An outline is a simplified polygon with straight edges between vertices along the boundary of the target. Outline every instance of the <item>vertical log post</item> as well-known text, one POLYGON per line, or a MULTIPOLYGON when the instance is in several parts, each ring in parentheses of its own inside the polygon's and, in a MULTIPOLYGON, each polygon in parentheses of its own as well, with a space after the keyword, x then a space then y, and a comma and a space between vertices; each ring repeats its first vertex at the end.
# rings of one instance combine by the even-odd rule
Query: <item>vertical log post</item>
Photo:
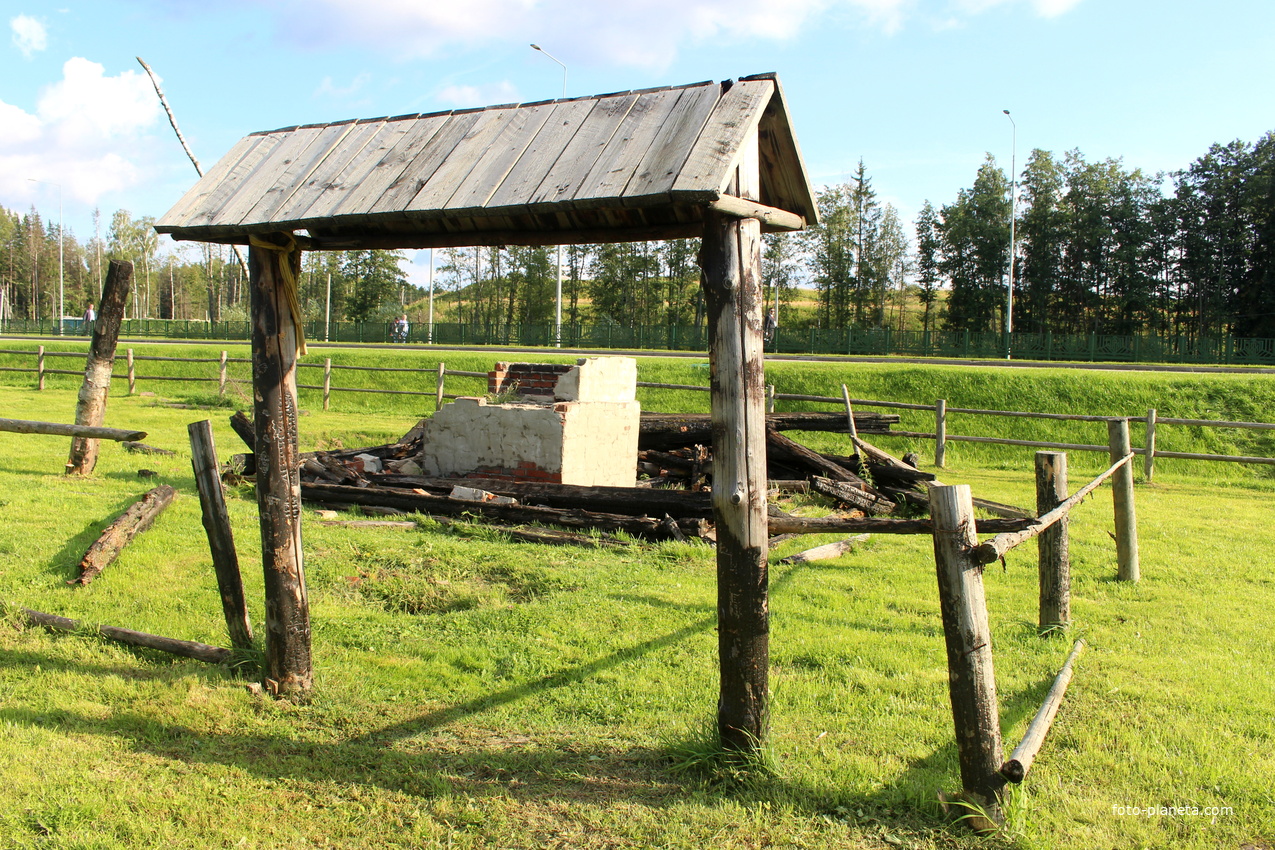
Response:
MULTIPOLYGON (((723 746, 740 751, 757 751, 764 737, 767 719, 769 646, 764 369, 760 223, 755 219, 738 219, 708 210, 705 219, 701 258, 702 280, 708 311, 712 434, 714 450, 712 501, 717 530, 718 627, 720 680, 718 726, 723 746)), ((758 197, 759 168, 757 136, 755 131, 746 143, 728 192, 751 200, 758 197)))
MULTIPOLYGON (((293 306, 300 250, 288 253, 254 237, 249 252, 251 294, 256 474, 266 600, 265 615, 266 686, 276 695, 303 699, 313 686, 309 608, 303 570, 300 519, 300 492, 295 371, 298 352, 297 318, 293 306)), ((285 234, 282 239, 291 247, 291 237, 285 234)))
POLYGON ((436 399, 436 410, 441 409, 443 403, 445 376, 445 363, 440 361, 437 370, 436 399))
POLYGON ((129 396, 135 394, 135 389, 136 379, 134 357, 134 352, 131 348, 126 350, 127 362, 127 370, 128 392, 129 396))
MULTIPOLYGON (((1136 582, 1140 579, 1140 570, 1134 499, 1133 472, 1131 463, 1126 463, 1112 475, 1112 482, 1118 565, 1118 580, 1136 582)), ((1131 449, 1128 419, 1114 419, 1108 421, 1110 459, 1114 463, 1126 456, 1131 449)))
MULTIPOLYGON (((128 296, 133 270, 132 262, 111 260, 105 280, 97 320, 93 328, 89 352, 85 368, 85 377, 78 396, 75 421, 77 425, 100 426, 104 424, 116 347, 123 315, 124 304, 128 296)), ((93 471, 99 452, 99 439, 73 436, 65 473, 84 475, 93 471)))
POLYGON ((1148 410, 1146 418, 1146 436, 1144 462, 1144 472, 1145 482, 1149 484, 1153 482, 1155 461, 1157 410, 1153 408, 1148 410))
POLYGON ((42 391, 45 389, 45 346, 38 346, 37 361, 37 390, 42 391))
POLYGON ((767 414, 776 412, 775 411, 776 398, 775 400, 776 389, 774 384, 768 384, 766 387, 766 410, 767 414))
POLYGON ((224 397, 227 378, 227 359, 228 361, 227 351, 223 350, 220 354, 219 369, 219 384, 218 393, 219 397, 224 397))
MULTIPOLYGON (((1039 627, 1044 630, 1068 625, 1070 621, 1070 578, 1068 517, 1064 517, 1038 536, 1039 614, 1039 627)), ((1035 456, 1037 516, 1044 516, 1068 498, 1067 454, 1060 452, 1038 451, 1035 456)))
POLYGON ((1002 762, 1002 746, 990 634, 982 578, 983 568, 970 558, 970 550, 978 543, 969 485, 931 487, 930 502, 937 576, 949 671, 949 688, 963 788, 968 802, 978 805, 991 821, 1000 822, 999 792, 1005 782, 998 772, 1002 762))
POLYGON ((325 358, 323 385, 323 410, 329 410, 330 402, 331 380, 332 363, 331 358, 325 358))
POLYGON ((945 468, 946 440, 946 399, 937 399, 935 409, 936 425, 935 464, 936 468, 945 468))
POLYGON ((200 499, 203 523, 208 539, 229 636, 233 647, 240 649, 252 648, 252 633, 235 545, 221 483, 211 422, 204 420, 188 424, 192 453, 192 464, 200 499))

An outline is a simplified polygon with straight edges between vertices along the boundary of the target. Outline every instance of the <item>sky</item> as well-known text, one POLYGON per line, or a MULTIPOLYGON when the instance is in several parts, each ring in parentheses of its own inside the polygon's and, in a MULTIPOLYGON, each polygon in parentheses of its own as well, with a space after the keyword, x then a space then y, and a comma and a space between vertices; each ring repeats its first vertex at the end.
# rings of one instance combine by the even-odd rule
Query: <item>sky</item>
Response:
MULTIPOLYGON (((987 153, 1020 170, 1031 149, 1080 150, 1089 161, 1113 158, 1149 173, 1183 169, 1215 143, 1254 141, 1275 128, 1275 0, 753 0, 217 0, 67 0, 53 3, 0 0, 0 207, 58 219, 81 241, 94 236, 93 209, 100 208, 103 233, 115 209, 160 218, 197 180, 136 57, 154 68, 189 144, 206 169, 247 133, 294 125, 547 99, 563 94, 575 96, 778 72, 811 180, 817 186, 846 181, 862 158, 878 196, 911 222, 927 198, 938 208, 970 184, 987 153)), ((425 252, 413 252, 411 277, 421 280, 425 252)))

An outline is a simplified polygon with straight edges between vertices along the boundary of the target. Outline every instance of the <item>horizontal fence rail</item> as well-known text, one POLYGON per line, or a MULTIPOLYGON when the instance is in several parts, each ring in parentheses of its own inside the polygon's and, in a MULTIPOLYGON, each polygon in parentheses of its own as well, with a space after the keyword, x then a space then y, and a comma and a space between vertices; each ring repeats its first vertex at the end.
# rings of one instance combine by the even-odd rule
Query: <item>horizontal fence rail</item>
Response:
MULTIPOLYGON (((1013 358, 1044 361, 1141 362, 1231 365, 1275 365, 1275 339, 1266 338, 1031 333, 895 330, 888 328, 779 328, 766 345, 767 352, 953 358, 1013 358)), ((558 345, 580 348, 707 351, 708 344, 706 328, 678 325, 619 326, 611 324, 563 324, 559 338, 552 324, 414 323, 405 334, 396 333, 393 321, 333 322, 314 320, 303 324, 306 338, 313 341, 553 348, 558 345)), ((128 319, 123 322, 120 336, 196 340, 249 340, 252 325, 246 320, 208 322, 190 320, 128 319)), ((40 321, 13 319, 0 324, 0 332, 20 335, 86 336, 92 327, 77 319, 40 321)))

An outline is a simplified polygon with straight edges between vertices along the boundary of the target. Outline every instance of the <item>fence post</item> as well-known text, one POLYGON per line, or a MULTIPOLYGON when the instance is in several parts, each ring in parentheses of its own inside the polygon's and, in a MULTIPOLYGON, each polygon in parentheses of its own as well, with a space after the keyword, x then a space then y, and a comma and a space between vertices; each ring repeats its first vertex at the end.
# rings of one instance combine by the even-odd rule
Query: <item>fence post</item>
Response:
POLYGON ((329 408, 329 404, 331 385, 331 378, 332 362, 330 357, 325 359, 324 369, 323 392, 323 410, 327 411, 329 408))
POLYGON ((37 363, 37 389, 41 391, 45 389, 45 346, 38 346, 37 363))
POLYGON ((936 468, 945 468, 946 436, 946 399, 937 399, 935 409, 936 424, 935 464, 936 468))
POLYGON ((766 388, 766 413, 775 413, 775 399, 776 389, 774 384, 768 384, 766 388))
POLYGON ((438 365, 437 374, 436 403, 436 410, 440 410, 443 403, 445 375, 445 363, 441 361, 438 365))
POLYGON ((969 551, 978 544, 969 485, 931 487, 930 500, 937 577, 949 672, 949 689, 963 789, 968 801, 981 807, 983 813, 995 823, 1004 820, 999 805, 999 792, 1005 782, 999 773, 1003 758, 989 624, 986 610, 981 566, 974 562, 969 551))
MULTIPOLYGON (((1070 581, 1068 517, 1064 517, 1038 536, 1039 626, 1042 630, 1068 625, 1070 621, 1070 581)), ((1037 516, 1043 516, 1068 498, 1067 456, 1064 452, 1037 451, 1035 457, 1037 516)))
POLYGON ((1144 474, 1146 483, 1151 484, 1154 476, 1156 436, 1157 410, 1153 408, 1148 410, 1146 421, 1146 434, 1144 464, 1144 474))
MULTIPOLYGON (((1112 476, 1112 482, 1118 565, 1118 580, 1136 582, 1140 579, 1140 571, 1135 512, 1132 468, 1130 463, 1126 463, 1112 476)), ((1127 419, 1108 420, 1110 458, 1113 463, 1126 456, 1130 451, 1129 425, 1127 419)))
POLYGON ((225 393, 225 388, 227 376, 227 352, 223 349, 220 354, 219 371, 219 388, 218 393, 219 397, 224 397, 225 393))
POLYGON ((136 375, 135 372, 134 352, 131 348, 126 351, 127 357, 127 370, 128 394, 132 396, 135 392, 136 375))

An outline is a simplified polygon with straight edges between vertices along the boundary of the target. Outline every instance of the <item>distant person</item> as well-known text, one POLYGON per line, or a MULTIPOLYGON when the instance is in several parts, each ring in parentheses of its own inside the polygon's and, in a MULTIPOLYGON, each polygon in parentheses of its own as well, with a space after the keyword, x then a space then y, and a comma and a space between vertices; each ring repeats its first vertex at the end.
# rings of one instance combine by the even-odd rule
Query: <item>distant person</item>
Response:
POLYGON ((394 325, 394 341, 402 343, 407 341, 409 330, 409 324, 407 314, 402 314, 396 321, 394 325))
POLYGON ((767 314, 764 323, 763 336, 765 342, 771 342, 774 338, 777 327, 777 315, 775 309, 772 308, 767 314))
POLYGON ((91 334, 93 324, 96 319, 96 313, 93 305, 90 301, 86 307, 83 318, 84 326, 84 330, 86 334, 91 334))

